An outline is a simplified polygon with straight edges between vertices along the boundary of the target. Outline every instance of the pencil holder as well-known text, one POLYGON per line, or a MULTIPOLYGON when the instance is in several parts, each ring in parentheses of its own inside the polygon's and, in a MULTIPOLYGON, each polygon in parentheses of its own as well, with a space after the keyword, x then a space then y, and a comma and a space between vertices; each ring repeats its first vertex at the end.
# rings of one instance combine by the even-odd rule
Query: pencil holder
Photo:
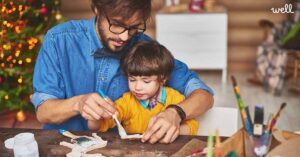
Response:
MULTIPOLYGON (((249 137, 246 130, 243 128, 239 129, 234 135, 227 139, 222 143, 220 148, 222 152, 222 154, 227 154, 232 151, 235 151, 238 157, 249 157, 264 156, 268 157, 270 153, 275 154, 277 154, 273 152, 277 150, 279 146, 279 148, 289 143, 286 141, 294 140, 299 140, 295 142, 300 142, 300 135, 285 131, 281 131, 277 129, 273 129, 273 134, 265 133, 260 137, 257 137, 253 136, 249 137), (264 155, 259 154, 260 151, 265 151, 262 149, 266 149, 267 153, 264 153, 264 155), (258 147, 264 145, 267 144, 268 148, 258 147), (254 149, 256 148, 257 150, 254 149)), ((291 147, 293 146, 286 146, 279 150, 283 152, 289 150, 284 150, 291 147)))

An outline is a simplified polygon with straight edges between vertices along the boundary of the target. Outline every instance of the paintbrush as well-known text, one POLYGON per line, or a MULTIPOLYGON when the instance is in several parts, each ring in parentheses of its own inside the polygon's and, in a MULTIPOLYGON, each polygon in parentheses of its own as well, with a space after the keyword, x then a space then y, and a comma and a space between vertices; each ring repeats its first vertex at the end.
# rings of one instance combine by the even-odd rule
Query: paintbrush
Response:
POLYGON ((274 114, 270 113, 268 119, 266 128, 267 127, 265 130, 265 133, 269 133, 271 122, 273 118, 273 115, 274 114))
POLYGON ((271 121, 269 129, 269 132, 271 132, 276 123, 278 118, 279 118, 280 114, 285 107, 286 105, 285 101, 284 103, 282 103, 279 109, 271 121))
POLYGON ((242 99, 240 95, 240 90, 238 84, 237 86, 237 82, 234 76, 231 76, 231 78, 233 86, 234 91, 237 101, 239 107, 242 120, 243 125, 246 129, 249 136, 252 136, 253 133, 251 123, 248 119, 247 116, 245 109, 245 106, 242 99))
MULTIPOLYGON (((122 139, 122 137, 126 137, 127 135, 126 131, 125 130, 117 118, 116 114, 112 114, 109 112, 108 112, 112 117, 116 123, 118 128, 119 134, 121 137, 122 139)), ((98 92, 103 99, 107 102, 108 102, 108 98, 107 97, 101 89, 99 89, 98 92)))

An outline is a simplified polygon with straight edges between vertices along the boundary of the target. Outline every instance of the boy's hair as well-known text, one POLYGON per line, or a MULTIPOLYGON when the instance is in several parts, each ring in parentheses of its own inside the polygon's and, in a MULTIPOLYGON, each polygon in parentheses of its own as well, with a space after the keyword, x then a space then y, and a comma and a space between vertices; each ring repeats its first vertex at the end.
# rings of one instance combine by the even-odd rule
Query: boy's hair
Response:
POLYGON ((131 48, 129 52, 121 59, 121 65, 122 69, 127 77, 130 76, 147 76, 156 75, 158 76, 158 80, 162 82, 163 80, 168 78, 172 71, 174 66, 174 59, 171 53, 163 46, 155 42, 139 42, 131 48))
POLYGON ((138 12, 140 13, 139 16, 145 20, 146 20, 150 17, 151 11, 151 0, 91 0, 91 7, 94 12, 99 14, 100 12, 100 15, 104 15, 104 13, 109 16, 119 16, 119 15, 123 17, 123 19, 128 19, 134 15, 134 13, 138 12), (97 10, 97 12, 94 11, 97 10))

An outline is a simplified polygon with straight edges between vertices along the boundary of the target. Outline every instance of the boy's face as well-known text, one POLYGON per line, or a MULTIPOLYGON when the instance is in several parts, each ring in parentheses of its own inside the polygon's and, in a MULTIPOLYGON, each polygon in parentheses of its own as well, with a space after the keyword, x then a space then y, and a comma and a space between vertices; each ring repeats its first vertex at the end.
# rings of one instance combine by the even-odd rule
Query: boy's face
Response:
POLYGON ((124 20, 121 16, 117 16, 109 17, 108 15, 104 15, 100 16, 100 19, 98 19, 98 30, 101 41, 104 45, 107 48, 113 52, 117 52, 121 51, 124 47, 135 34, 134 31, 140 29, 145 28, 145 24, 143 19, 139 17, 139 12, 136 12, 130 19, 124 20), (122 30, 126 30, 123 33, 122 30))
POLYGON ((160 87, 162 85, 158 79, 158 77, 154 75, 150 76, 129 76, 128 78, 129 90, 134 94, 137 99, 142 100, 146 100, 154 96, 160 87))

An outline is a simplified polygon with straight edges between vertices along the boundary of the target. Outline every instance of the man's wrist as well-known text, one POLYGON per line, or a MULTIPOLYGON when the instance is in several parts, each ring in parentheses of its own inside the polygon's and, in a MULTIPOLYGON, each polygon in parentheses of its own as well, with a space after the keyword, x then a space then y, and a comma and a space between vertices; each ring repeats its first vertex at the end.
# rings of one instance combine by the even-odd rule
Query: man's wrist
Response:
POLYGON ((76 101, 72 104, 72 108, 73 112, 77 112, 75 113, 80 114, 80 104, 81 96, 75 96, 77 97, 72 97, 74 98, 73 101, 76 101))
POLYGON ((73 109, 72 107, 73 111, 74 112, 75 112, 79 114, 80 112, 79 106, 79 102, 77 102, 73 104, 73 109))
POLYGON ((186 115, 185 111, 178 105, 172 104, 168 106, 167 105, 167 109, 171 108, 175 110, 179 117, 180 117, 181 121, 184 121, 186 119, 186 115))

